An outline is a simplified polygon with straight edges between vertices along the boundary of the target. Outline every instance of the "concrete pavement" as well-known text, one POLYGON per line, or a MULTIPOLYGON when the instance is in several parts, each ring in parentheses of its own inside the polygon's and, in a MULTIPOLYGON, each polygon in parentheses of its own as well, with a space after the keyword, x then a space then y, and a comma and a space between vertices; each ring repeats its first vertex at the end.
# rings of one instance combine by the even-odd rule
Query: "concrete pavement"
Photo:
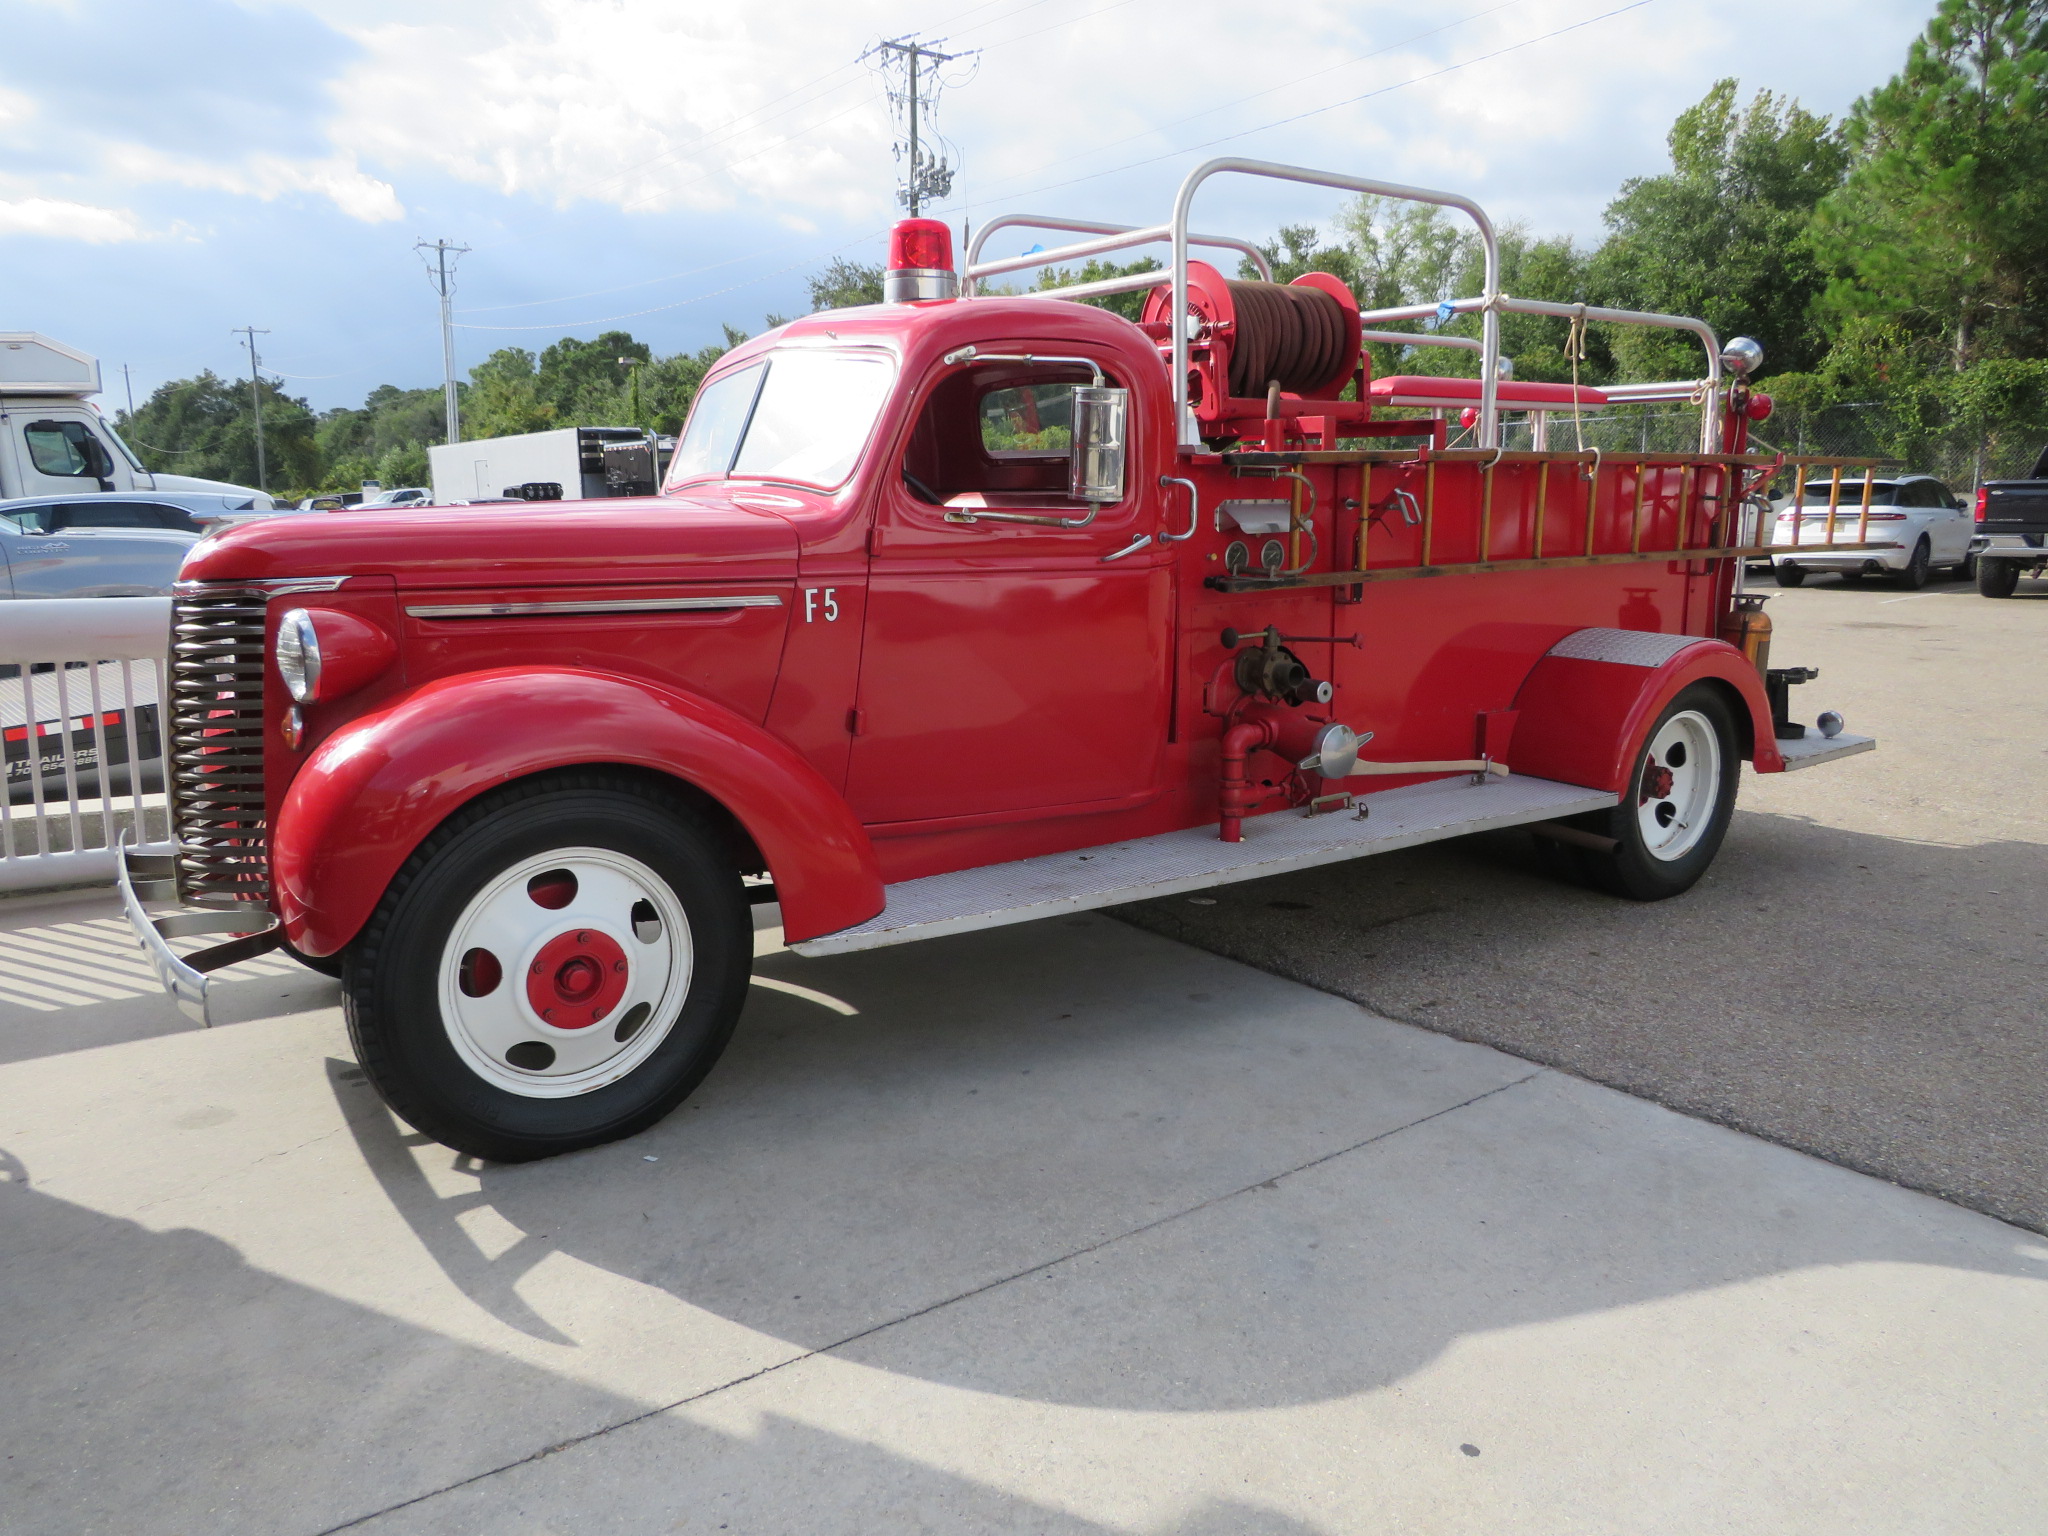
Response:
MULTIPOLYGON (((349 1060, 329 981, 281 966, 236 973, 237 1024, 199 1033, 141 992, 39 1011, 0 999, 0 1295, 0 1530, 38 1532, 1110 1532, 1272 1536, 1398 1530, 1952 1532, 2027 1529, 2048 1493, 2048 1243, 1996 1221, 1092 915, 829 961, 771 955, 731 1053, 687 1107, 642 1138, 539 1165, 480 1166, 412 1136, 379 1107, 349 1060)), ((27 953, 116 991, 104 904, 57 903, 0 913, 0 995, 27 953)))

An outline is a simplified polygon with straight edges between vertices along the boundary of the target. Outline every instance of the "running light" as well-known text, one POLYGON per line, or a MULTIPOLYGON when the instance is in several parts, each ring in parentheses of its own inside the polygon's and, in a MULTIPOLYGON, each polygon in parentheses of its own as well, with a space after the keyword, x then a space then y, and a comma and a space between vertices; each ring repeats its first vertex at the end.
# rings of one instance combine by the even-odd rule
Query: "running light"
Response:
POLYGON ((887 303, 955 299, 958 295, 958 281, 953 265, 951 229, 941 221, 915 218, 898 221, 891 229, 888 260, 884 276, 884 298, 887 303))

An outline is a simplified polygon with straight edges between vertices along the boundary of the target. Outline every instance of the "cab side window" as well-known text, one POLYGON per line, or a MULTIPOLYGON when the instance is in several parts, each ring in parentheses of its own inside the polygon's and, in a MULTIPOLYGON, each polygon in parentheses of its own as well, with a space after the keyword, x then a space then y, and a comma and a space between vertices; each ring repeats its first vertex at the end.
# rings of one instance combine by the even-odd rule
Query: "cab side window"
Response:
POLYGON ((0 515, 7 521, 4 525, 23 532, 43 533, 49 531, 53 509, 47 505, 23 505, 9 508, 0 515))
POLYGON ((902 479, 915 497, 932 505, 965 494, 1020 496, 1036 501, 1068 501, 1073 387, 1090 383, 1093 375, 1081 365, 998 365, 962 369, 943 379, 931 393, 915 427, 905 457, 902 479))
POLYGON ((88 503, 60 503, 55 509, 54 530, 101 528, 133 529, 137 528, 160 529, 166 526, 166 520, 156 506, 131 502, 96 501, 88 503))
POLYGON ((97 472, 94 465, 104 454, 86 424, 74 421, 38 421, 25 425, 23 434, 32 464, 42 474, 65 477, 95 477, 97 472))

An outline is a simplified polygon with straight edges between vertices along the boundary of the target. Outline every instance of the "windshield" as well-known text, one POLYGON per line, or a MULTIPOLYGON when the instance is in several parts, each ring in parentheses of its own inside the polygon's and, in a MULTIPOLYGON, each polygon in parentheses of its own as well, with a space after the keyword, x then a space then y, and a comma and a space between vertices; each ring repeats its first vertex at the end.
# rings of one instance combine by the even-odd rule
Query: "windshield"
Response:
POLYGON ((671 467, 669 485, 696 478, 728 476, 794 482, 829 490, 844 482, 857 462, 893 380, 893 363, 880 354, 784 349, 758 363, 719 378, 700 391, 671 467))

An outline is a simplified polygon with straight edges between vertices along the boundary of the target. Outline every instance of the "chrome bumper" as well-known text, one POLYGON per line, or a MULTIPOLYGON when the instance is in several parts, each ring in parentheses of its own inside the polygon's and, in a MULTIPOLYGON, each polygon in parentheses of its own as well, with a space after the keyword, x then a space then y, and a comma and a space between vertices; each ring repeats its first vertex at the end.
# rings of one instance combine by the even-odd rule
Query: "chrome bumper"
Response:
POLYGON ((160 982, 186 1016, 203 1026, 210 1026, 208 1007, 209 973, 268 952, 283 943, 283 931, 269 909, 251 905, 240 910, 185 907, 153 916, 144 909, 144 901, 175 901, 176 895, 172 856, 137 854, 125 841, 117 851, 116 873, 125 915, 160 982), (167 940, 216 933, 237 935, 220 943, 181 957, 170 949, 167 940))

